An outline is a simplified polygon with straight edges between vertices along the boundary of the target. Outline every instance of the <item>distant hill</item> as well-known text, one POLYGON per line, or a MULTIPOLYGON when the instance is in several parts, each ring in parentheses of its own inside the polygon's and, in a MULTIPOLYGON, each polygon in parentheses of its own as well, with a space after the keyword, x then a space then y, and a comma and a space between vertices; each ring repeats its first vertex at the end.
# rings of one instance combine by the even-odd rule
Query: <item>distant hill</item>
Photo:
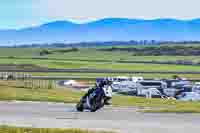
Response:
POLYGON ((187 20, 165 19, 144 20, 140 19, 131 19, 111 18, 103 19, 96 21, 91 22, 82 24, 78 24, 67 21, 57 21, 41 25, 37 27, 33 27, 17 30, 0 30, 0 45, 26 44, 39 43, 61 43, 65 42, 66 43, 85 42, 106 41, 119 41, 142 40, 150 40, 173 41, 182 41, 186 40, 187 41, 191 40, 200 41, 200 19, 187 20))

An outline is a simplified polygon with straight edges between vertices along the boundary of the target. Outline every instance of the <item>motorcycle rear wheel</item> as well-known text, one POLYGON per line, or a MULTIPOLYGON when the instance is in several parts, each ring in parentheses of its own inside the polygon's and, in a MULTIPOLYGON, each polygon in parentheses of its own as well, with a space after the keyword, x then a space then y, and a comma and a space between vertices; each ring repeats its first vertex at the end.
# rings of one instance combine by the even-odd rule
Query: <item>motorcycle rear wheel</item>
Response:
POLYGON ((96 111, 104 106, 104 99, 100 98, 101 102, 99 102, 97 97, 95 98, 94 99, 94 100, 91 105, 91 112, 96 112, 96 111))

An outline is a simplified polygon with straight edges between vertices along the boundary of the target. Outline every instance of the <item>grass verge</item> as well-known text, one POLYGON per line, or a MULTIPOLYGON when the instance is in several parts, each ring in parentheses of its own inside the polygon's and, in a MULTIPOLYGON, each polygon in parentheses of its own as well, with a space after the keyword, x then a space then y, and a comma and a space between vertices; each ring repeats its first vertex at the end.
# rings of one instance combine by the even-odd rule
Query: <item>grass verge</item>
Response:
POLYGON ((22 128, 12 127, 4 126, 0 126, 0 133, 110 133, 112 132, 98 131, 91 131, 87 130, 75 129, 54 129, 38 128, 22 128))
POLYGON ((126 96, 114 96, 113 99, 113 105, 118 106, 133 106, 141 108, 141 112, 150 113, 200 113, 200 102, 192 102, 190 101, 186 102, 173 100, 165 99, 160 99, 156 98, 152 99, 148 99, 140 97, 126 96), (145 109, 145 108, 149 108, 150 109, 145 109))
MULTIPOLYGON (((60 88, 56 89, 31 89, 23 88, 15 86, 16 85, 13 80, 8 82, 6 81, 1 81, 0 84, 0 100, 11 100, 32 101, 36 101, 55 102, 76 103, 78 102, 83 93, 78 91, 74 91, 67 89, 60 88)), ((113 96, 112 102, 114 106, 132 106, 142 108, 150 107, 150 110, 143 110, 141 111, 148 112, 152 112, 150 113, 157 112, 155 113, 162 112, 166 112, 171 113, 169 112, 178 113, 200 113, 200 102, 182 102, 173 100, 161 99, 149 99, 138 97, 129 96, 115 95, 117 96, 113 96)))

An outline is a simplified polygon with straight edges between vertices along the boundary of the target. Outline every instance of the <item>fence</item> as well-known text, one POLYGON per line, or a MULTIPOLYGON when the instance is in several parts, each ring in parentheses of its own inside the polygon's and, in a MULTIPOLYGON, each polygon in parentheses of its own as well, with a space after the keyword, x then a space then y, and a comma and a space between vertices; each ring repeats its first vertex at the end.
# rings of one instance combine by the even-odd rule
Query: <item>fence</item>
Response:
POLYGON ((19 72, 0 72, 0 80, 5 82, 6 81, 13 82, 13 85, 14 83, 16 87, 20 87, 32 89, 50 89, 57 88, 56 81, 54 80, 36 79, 32 78, 33 76, 31 74, 19 72))

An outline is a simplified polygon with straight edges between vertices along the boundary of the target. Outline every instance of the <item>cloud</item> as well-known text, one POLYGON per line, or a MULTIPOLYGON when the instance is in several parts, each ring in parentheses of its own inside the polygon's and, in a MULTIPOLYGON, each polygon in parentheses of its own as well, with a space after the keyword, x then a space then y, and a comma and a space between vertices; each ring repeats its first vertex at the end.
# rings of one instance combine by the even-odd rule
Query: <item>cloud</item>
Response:
POLYGON ((198 6, 200 3, 198 0, 40 0, 39 9, 35 12, 39 11, 41 16, 47 17, 50 19, 64 19, 85 20, 96 19, 108 17, 116 17, 137 18, 145 18, 147 19, 164 17, 167 18, 192 18, 199 17, 199 13, 200 9, 198 6))
POLYGON ((0 17, 3 18, 0 22, 0 28, 18 28, 41 24, 47 22, 57 20, 72 20, 76 22, 82 22, 104 18, 110 17, 125 18, 143 18, 147 19, 162 18, 169 18, 188 19, 200 17, 199 13, 200 11, 199 4, 200 6, 200 0, 2 0, 0 3, 0 17))

